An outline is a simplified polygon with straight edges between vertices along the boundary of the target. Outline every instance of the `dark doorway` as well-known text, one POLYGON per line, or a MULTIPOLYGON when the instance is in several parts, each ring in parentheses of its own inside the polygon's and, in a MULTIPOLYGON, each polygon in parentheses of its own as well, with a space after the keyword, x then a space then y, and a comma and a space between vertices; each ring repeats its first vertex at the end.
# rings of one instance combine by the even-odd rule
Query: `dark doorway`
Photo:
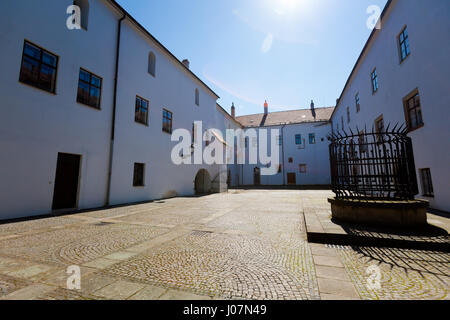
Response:
POLYGON ((290 185, 296 185, 296 173, 287 173, 287 184, 290 185))
POLYGON ((54 192, 52 209, 55 210, 77 208, 77 200, 79 180, 80 164, 81 156, 63 153, 59 153, 58 156, 54 192))
POLYGON ((199 195, 211 193, 211 179, 209 174, 207 170, 204 169, 200 169, 195 178, 194 185, 195 183, 195 193, 199 195))
POLYGON ((261 175, 260 168, 256 167, 254 170, 254 185, 257 186, 261 185, 261 175))

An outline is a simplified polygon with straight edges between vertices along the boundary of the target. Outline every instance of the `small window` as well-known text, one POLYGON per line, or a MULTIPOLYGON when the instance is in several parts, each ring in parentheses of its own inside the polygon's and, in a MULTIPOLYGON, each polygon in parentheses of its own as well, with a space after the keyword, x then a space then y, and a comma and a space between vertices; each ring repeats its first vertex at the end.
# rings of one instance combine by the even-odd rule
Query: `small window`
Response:
POLYGON ((26 41, 25 40, 19 81, 26 84, 33 86, 51 93, 55 93, 58 61, 58 57, 45 50, 26 41))
POLYGON ((382 137, 385 130, 384 125, 384 120, 382 114, 380 117, 375 120, 375 128, 378 139, 378 141, 380 141, 382 137))
POLYGON ((344 130, 344 116, 341 116, 341 129, 344 130))
POLYGON ((315 144, 316 142, 315 133, 310 133, 309 136, 309 144, 315 144))
POLYGON ((307 165, 305 164, 300 164, 299 167, 299 171, 302 175, 303 174, 307 173, 307 165))
POLYGON ((347 107, 347 123, 350 123, 351 120, 350 107, 347 107))
POLYGON ((169 111, 165 109, 163 109, 163 118, 162 131, 171 134, 172 132, 173 116, 172 112, 169 111))
POLYGON ((302 138, 301 134, 297 134, 296 136, 295 134, 295 141, 296 145, 301 145, 302 143, 302 138))
POLYGON ((278 173, 282 173, 282 164, 279 164, 278 167, 278 173))
POLYGON ((199 90, 197 89, 195 89, 195 103, 198 107, 200 104, 199 90))
POLYGON ((359 93, 357 93, 355 97, 356 111, 358 114, 360 111, 360 100, 359 93))
POLYGON ((288 160, 289 163, 293 163, 293 159, 291 156, 288 160))
POLYGON ((379 87, 378 81, 378 77, 376 67, 371 74, 372 85, 373 93, 376 93, 378 91, 379 87))
POLYGON ((140 123, 146 125, 148 125, 148 115, 149 101, 138 96, 136 96, 135 116, 135 122, 140 123))
POLYGON ((407 27, 405 27, 400 34, 398 39, 399 43, 400 53, 400 61, 403 62, 410 54, 409 38, 408 35, 407 27))
POLYGON ((431 172, 429 168, 425 169, 419 169, 422 186, 423 196, 432 197, 434 197, 434 193, 432 181, 431 172))
POLYGON ((73 4, 79 7, 81 12, 81 28, 85 30, 88 30, 89 10, 90 5, 88 0, 74 0, 73 4))
POLYGON ((102 82, 102 78, 99 77, 85 70, 80 69, 78 89, 77 102, 99 109, 100 109, 101 94, 102 82))
POLYGON ((133 187, 143 187, 144 185, 145 168, 145 164, 141 163, 135 163, 134 166, 133 187))
POLYGON ((421 127, 424 125, 422 116, 421 107, 421 102, 419 92, 416 90, 404 99, 404 108, 406 121, 409 131, 412 131, 421 127))
POLYGON ((148 62, 148 73, 154 77, 156 76, 156 57, 154 53, 152 52, 149 53, 148 62))

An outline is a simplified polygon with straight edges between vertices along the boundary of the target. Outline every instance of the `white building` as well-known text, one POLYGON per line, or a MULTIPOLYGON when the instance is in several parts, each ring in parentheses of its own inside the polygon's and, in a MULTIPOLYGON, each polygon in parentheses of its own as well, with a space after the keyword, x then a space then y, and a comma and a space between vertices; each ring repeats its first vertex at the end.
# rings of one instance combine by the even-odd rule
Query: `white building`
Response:
POLYGON ((247 138, 246 147, 248 159, 248 149, 257 142, 261 133, 266 134, 265 130, 278 130, 277 144, 280 150, 278 162, 281 164, 277 175, 261 175, 263 165, 258 157, 258 163, 252 164, 247 160, 243 168, 243 178, 242 185, 258 185, 277 186, 288 185, 311 186, 330 186, 330 178, 329 145, 328 136, 331 131, 330 117, 335 107, 323 108, 315 108, 312 101, 311 109, 307 109, 278 112, 269 112, 269 106, 266 101, 264 108, 264 113, 237 117, 236 119, 247 129, 256 129, 256 136, 247 138))
POLYGON ((191 130, 194 121, 203 121, 203 130, 224 126, 224 115, 215 107, 218 96, 189 69, 188 62, 181 63, 113 0, 76 0, 82 11, 82 30, 69 30, 66 25, 68 7, 73 4, 74 0, 0 1, 0 39, 2 46, 0 65, 0 97, 0 219, 46 214, 59 209, 76 208, 81 209, 144 201, 178 195, 191 195, 198 191, 223 191, 226 187, 226 167, 218 165, 192 165, 176 166, 171 161, 172 140, 170 132, 178 128, 191 130))
POLYGON ((450 127, 448 123, 448 117, 450 101, 450 64, 448 60, 450 53, 450 1, 446 0, 423 1, 419 0, 393 0, 388 2, 381 17, 381 30, 374 29, 361 54, 344 88, 332 118, 333 131, 351 128, 355 132, 357 126, 361 131, 366 126, 367 130, 387 128, 389 123, 391 129, 396 123, 408 125, 408 135, 412 138, 415 162, 421 198, 429 199, 431 207, 450 212, 450 172, 449 168, 450 158, 450 127))

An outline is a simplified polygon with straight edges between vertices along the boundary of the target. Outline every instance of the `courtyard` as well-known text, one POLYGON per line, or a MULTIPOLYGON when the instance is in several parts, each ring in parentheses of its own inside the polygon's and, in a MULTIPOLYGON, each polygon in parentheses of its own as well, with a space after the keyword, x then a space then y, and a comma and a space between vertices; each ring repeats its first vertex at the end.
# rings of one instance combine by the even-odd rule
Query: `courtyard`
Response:
POLYGON ((308 243, 306 235, 304 212, 331 212, 326 198, 333 195, 329 190, 231 190, 227 193, 198 197, 176 198, 141 204, 5 224, 0 225, 0 299, 88 299, 173 300, 250 299, 294 300, 347 299, 449 299, 450 253, 388 248, 336 246, 308 243), (81 290, 68 290, 67 283, 69 266, 78 266, 81 271, 81 290), (370 266, 377 266, 379 286, 370 286, 370 266))

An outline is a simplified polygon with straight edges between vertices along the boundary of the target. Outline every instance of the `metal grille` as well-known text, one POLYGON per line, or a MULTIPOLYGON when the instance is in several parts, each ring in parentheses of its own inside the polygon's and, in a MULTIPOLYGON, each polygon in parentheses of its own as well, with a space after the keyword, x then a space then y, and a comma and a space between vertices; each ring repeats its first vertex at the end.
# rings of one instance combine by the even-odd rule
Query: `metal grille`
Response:
POLYGON ((357 130, 356 135, 350 130, 350 134, 345 131, 334 133, 330 137, 331 143, 329 147, 331 172, 332 188, 338 199, 411 200, 418 194, 418 187, 411 139, 407 135, 406 127, 397 125, 389 132, 389 126, 382 132, 375 132, 373 128, 371 132, 357 130))

